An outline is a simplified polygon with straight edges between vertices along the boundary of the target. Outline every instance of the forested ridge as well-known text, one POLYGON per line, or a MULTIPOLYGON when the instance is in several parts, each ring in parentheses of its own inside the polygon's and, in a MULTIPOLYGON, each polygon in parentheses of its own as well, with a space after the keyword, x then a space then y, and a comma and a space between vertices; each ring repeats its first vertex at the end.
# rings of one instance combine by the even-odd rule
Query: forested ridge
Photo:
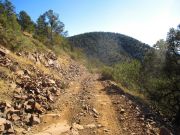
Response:
POLYGON ((123 61, 134 58, 142 61, 146 53, 150 48, 151 47, 146 44, 141 42, 133 38, 122 34, 106 32, 90 32, 92 33, 87 33, 74 36, 68 38, 71 44, 75 47, 83 49, 83 50, 88 57, 98 59, 105 64, 107 64, 111 65, 115 63, 123 61))

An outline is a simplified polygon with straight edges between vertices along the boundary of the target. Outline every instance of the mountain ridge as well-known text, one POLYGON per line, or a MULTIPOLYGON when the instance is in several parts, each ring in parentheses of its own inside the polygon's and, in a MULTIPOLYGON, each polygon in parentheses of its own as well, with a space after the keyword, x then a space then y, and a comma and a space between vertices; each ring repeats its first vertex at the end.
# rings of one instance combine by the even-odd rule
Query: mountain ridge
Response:
POLYGON ((129 36, 118 33, 108 32, 87 32, 89 33, 85 33, 69 37, 68 38, 72 46, 73 47, 82 49, 87 56, 87 57, 92 58, 97 58, 102 62, 109 65, 119 62, 125 61, 125 60, 134 58, 140 60, 142 60, 145 55, 145 53, 152 48, 148 45, 136 39, 129 36))

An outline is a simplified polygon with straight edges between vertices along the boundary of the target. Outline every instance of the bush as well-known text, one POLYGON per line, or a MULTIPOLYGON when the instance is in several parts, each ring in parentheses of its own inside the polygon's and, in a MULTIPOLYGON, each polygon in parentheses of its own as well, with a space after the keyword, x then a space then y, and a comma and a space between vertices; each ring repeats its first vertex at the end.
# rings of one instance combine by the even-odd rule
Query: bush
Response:
POLYGON ((101 79, 104 80, 113 80, 113 69, 110 67, 103 67, 101 72, 103 73, 101 73, 102 77, 101 79))
POLYGON ((140 77, 140 70, 141 66, 140 62, 136 60, 133 60, 129 62, 119 63, 121 64, 116 64, 113 68, 113 79, 118 82, 123 84, 125 86, 129 88, 133 88, 134 89, 138 88, 140 77))

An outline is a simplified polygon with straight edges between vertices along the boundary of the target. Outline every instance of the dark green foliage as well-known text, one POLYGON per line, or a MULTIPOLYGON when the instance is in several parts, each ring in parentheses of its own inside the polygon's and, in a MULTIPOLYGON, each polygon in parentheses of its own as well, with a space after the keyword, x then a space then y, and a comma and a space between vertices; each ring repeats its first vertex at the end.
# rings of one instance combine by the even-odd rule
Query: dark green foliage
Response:
POLYGON ((14 43, 18 40, 17 38, 19 34, 20 30, 20 25, 18 24, 16 15, 14 9, 14 7, 10 1, 6 0, 2 2, 0 2, 0 43, 5 45, 7 46, 11 46, 13 49, 15 45, 14 43))
POLYGON ((57 34, 61 34, 64 30, 64 25, 59 19, 59 15, 58 14, 53 12, 53 10, 50 10, 45 13, 47 17, 49 26, 50 26, 51 31, 51 35, 53 31, 55 33, 57 34))
POLYGON ((4 5, 4 9, 7 14, 7 16, 13 16, 11 15, 15 14, 14 8, 15 10, 15 8, 9 0, 5 0, 3 4, 4 5))
POLYGON ((66 40, 66 39, 61 35, 65 33, 64 30, 64 25, 63 23, 59 21, 58 15, 56 14, 51 10, 50 10, 39 17, 37 21, 36 28, 31 18, 25 11, 21 11, 17 17, 14 9, 15 9, 12 3, 8 0, 3 0, 5 1, 0 1, 0 43, 8 48, 13 51, 19 51, 26 50, 30 51, 37 50, 43 50, 44 52, 45 45, 43 48, 42 43, 41 43, 34 39, 28 37, 31 37, 31 34, 39 40, 41 41, 52 50, 56 50, 56 53, 59 53, 61 49, 62 50, 67 50, 70 48, 66 40), (21 32, 20 30, 26 31, 26 32, 30 33, 29 35, 21 32), (53 36, 53 42, 51 39, 53 36), (52 29, 52 32, 49 31, 52 29), (54 45, 52 48, 52 44, 54 45))
POLYGON ((42 15, 40 15, 40 16, 37 20, 36 28, 35 37, 44 43, 48 45, 54 45, 61 44, 61 42, 58 42, 62 39, 61 37, 65 35, 66 34, 67 34, 64 30, 64 25, 59 19, 59 15, 53 12, 53 10, 49 10, 42 15))
POLYGON ((120 83, 126 87, 131 89, 135 89, 134 90, 139 88, 139 84, 141 76, 140 77, 141 63, 137 60, 133 60, 124 62, 121 63, 113 65, 115 66, 109 67, 104 67, 102 70, 102 75, 103 79, 110 79, 116 81, 118 83, 120 83))
POLYGON ((14 10, 14 6, 12 4, 9 0, 6 0, 0 3, 0 24, 5 28, 10 29, 16 31, 20 30, 20 27, 17 21, 17 18, 14 10))
POLYGON ((170 29, 170 30, 167 36, 167 40, 166 42, 162 40, 158 41, 154 47, 155 47, 155 49, 148 53, 145 58, 142 64, 143 64, 141 74, 143 75, 141 79, 142 84, 141 88, 142 87, 146 90, 145 93, 150 100, 154 107, 166 116, 167 116, 172 119, 170 120, 175 120, 176 124, 180 124, 180 119, 179 121, 180 115, 179 111, 180 109, 180 69, 180 55, 178 50, 180 46, 180 37, 179 32, 180 34, 179 26, 178 29, 173 29, 175 28, 170 29))
POLYGON ((54 39, 54 35, 57 36, 55 35, 60 35, 64 30, 64 25, 59 19, 59 15, 53 12, 53 10, 50 10, 45 13, 45 14, 47 21, 47 23, 50 29, 49 35, 51 43, 53 44, 54 40, 53 37, 54 39))
POLYGON ((68 38, 74 48, 75 47, 82 48, 87 56, 90 58, 93 57, 93 58, 97 58, 102 62, 109 65, 122 61, 125 61, 132 58, 136 58, 140 60, 142 60, 145 54, 150 48, 148 45, 146 45, 135 39, 121 34, 112 33, 102 32, 94 32, 90 33, 87 33, 75 36, 68 38))
POLYGON ((175 119, 176 124, 180 125, 180 24, 177 29, 175 29, 171 28, 168 34, 167 39, 168 46, 167 49, 166 58, 166 62, 165 71, 167 76, 170 81, 171 79, 171 84, 169 85, 172 87, 167 90, 167 94, 163 97, 166 99, 170 102, 173 108, 173 110, 176 116, 175 119), (174 98, 171 98, 172 97, 174 98))
POLYGON ((35 25, 31 19, 31 17, 24 11, 20 11, 20 12, 18 16, 18 21, 21 26, 21 29, 24 31, 26 31, 30 33, 34 33, 35 27, 35 25))
POLYGON ((48 37, 48 24, 47 24, 45 15, 40 15, 38 19, 37 20, 36 25, 36 29, 35 34, 37 38, 41 41, 45 42, 45 41, 48 37))
POLYGON ((166 70, 168 74, 168 76, 175 76, 180 75, 180 69, 179 71, 180 67, 179 68, 180 64, 180 27, 179 25, 177 30, 176 30, 173 28, 171 28, 168 34, 167 38, 168 46, 166 56, 166 70))
POLYGON ((113 80, 114 81, 113 77, 114 79, 113 74, 113 68, 108 66, 104 66, 101 70, 101 72, 102 78, 100 79, 105 80, 113 80))

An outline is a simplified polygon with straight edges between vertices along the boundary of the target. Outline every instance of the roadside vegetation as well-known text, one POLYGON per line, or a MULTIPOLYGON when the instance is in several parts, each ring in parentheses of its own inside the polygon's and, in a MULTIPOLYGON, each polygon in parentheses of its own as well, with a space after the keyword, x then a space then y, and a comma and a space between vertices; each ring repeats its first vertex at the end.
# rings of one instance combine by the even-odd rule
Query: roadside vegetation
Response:
POLYGON ((180 56, 179 52, 180 30, 180 25, 177 29, 171 28, 167 36, 167 41, 159 40, 149 52, 147 53, 142 62, 136 60, 132 60, 116 64, 110 67, 106 67, 102 68, 102 77, 105 79, 110 79, 115 81, 121 85, 136 93, 138 95, 143 95, 152 107, 158 111, 162 115, 169 118, 169 119, 179 126, 180 122, 180 82, 180 56))

